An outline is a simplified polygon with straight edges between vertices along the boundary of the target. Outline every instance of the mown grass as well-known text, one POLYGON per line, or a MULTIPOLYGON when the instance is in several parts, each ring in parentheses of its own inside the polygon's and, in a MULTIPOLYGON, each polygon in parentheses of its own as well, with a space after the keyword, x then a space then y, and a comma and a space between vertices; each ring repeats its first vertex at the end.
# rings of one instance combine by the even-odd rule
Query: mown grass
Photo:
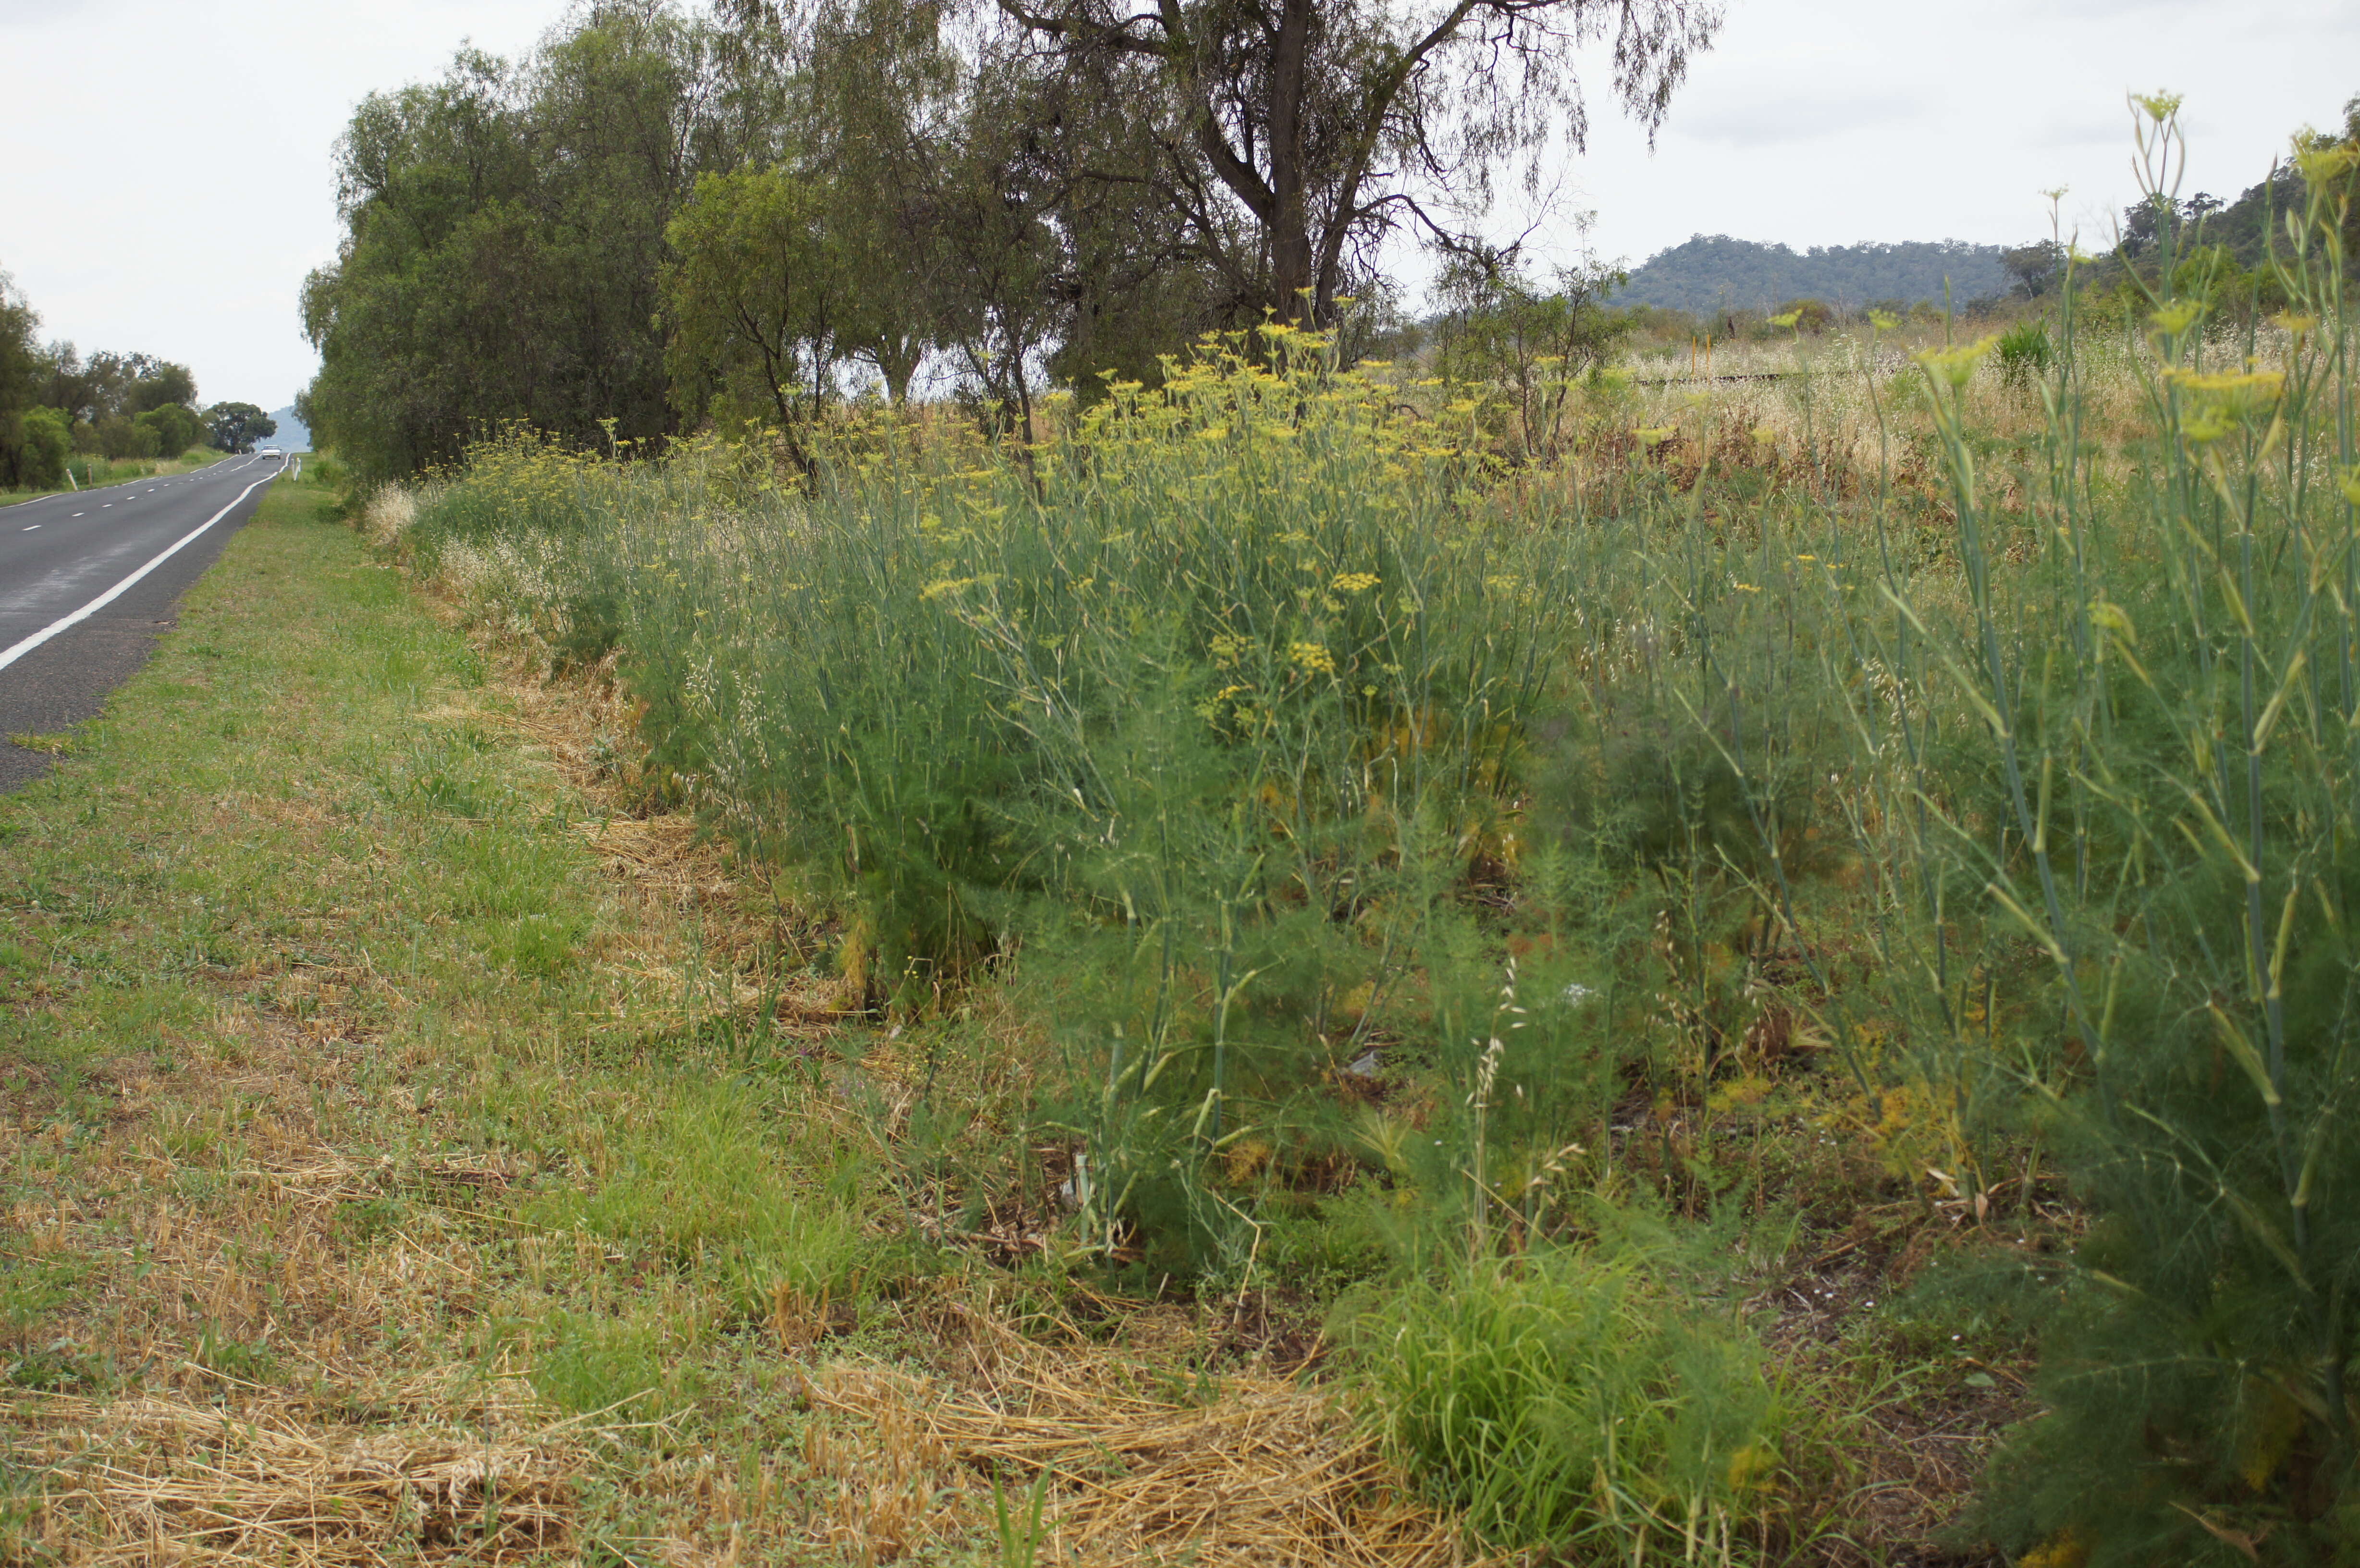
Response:
MULTIPOLYGON (((626 1421, 715 1380, 710 1352, 747 1319, 742 1293, 679 1288, 671 1264, 717 1247, 824 1289, 843 1268, 844 1233, 825 1219, 862 1178, 825 1140, 807 1149, 742 1097, 720 1104, 727 1071, 695 1040, 697 965, 676 952, 693 914, 640 925, 641 906, 675 897, 730 909, 730 884, 710 865, 668 854, 656 895, 600 874, 593 801, 568 785, 516 702, 486 685, 485 660, 322 516, 323 493, 279 486, 190 599, 181 631, 85 731, 57 777, 6 802, 10 1236, 7 1257, 12 1412, 21 1443, 47 1442, 49 1393, 79 1395, 103 1434, 113 1402, 167 1390, 199 1406, 248 1396, 326 1414, 381 1408, 391 1430, 488 1435, 503 1394, 626 1421)), ((16 1548, 70 1545, 122 1524, 104 1489, 26 1523, 16 1548)), ((49 1477, 53 1496, 75 1486, 71 1463, 49 1477)))

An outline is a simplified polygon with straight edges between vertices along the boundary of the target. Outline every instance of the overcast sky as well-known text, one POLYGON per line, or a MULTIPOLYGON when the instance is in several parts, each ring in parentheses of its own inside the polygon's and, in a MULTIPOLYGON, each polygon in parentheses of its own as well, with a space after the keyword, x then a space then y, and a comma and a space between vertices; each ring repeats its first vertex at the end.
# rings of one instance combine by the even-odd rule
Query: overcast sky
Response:
MULTIPOLYGON (((2066 212, 2094 241, 2131 194, 2125 91, 2168 88, 2186 94, 2192 158, 2190 186, 2229 197, 2256 180, 2299 124, 2328 124, 2360 84, 2360 5, 2351 0, 2284 0, 2267 7, 2155 0, 1970 0, 1936 6, 1893 0, 1733 0, 1716 49, 1698 63, 1654 149, 1599 96, 1588 156, 1565 168, 1555 219, 1536 236, 1560 256, 1573 245, 1569 214, 1595 211, 1590 242, 1602 256, 1637 261, 1697 232, 1805 245, 1944 238, 2016 244, 2047 231, 2043 188, 2069 186, 2066 212)), ((565 9, 560 0, 243 0, 235 5, 171 0, 0 0, 0 263, 44 317, 46 333, 91 348, 149 352, 192 365, 204 397, 284 406, 316 365, 296 321, 301 278, 333 256, 337 236, 331 148, 354 103, 368 91, 436 74, 463 38, 499 53, 525 49, 565 9)))

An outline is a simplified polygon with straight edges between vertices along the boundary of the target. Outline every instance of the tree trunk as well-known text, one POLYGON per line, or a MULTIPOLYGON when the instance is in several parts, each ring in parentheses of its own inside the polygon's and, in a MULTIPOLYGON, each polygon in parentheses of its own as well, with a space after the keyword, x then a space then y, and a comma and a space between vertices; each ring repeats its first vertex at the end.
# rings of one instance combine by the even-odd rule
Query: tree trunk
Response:
POLYGON ((1269 234, 1273 303, 1279 320, 1304 325, 1319 325, 1326 301, 1317 298, 1319 279, 1315 274, 1313 237, 1310 234, 1302 113, 1315 0, 1285 0, 1273 54, 1269 129, 1271 187, 1274 199, 1269 234))
POLYGON ((874 349, 875 363, 887 387, 890 405, 898 408, 906 406, 910 387, 923 354, 923 346, 899 336, 889 336, 879 341, 874 349))

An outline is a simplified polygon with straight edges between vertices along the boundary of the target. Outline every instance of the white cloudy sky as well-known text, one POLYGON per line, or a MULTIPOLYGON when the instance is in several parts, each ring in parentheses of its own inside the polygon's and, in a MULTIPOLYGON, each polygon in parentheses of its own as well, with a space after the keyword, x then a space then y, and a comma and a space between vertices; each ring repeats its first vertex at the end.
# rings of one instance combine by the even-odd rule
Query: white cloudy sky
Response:
MULTIPOLYGON (((2067 185, 2066 214, 2094 239, 2131 194, 2124 92, 2169 87, 2188 96, 2194 189, 2231 195, 2256 180, 2298 124, 2328 122, 2360 86, 2360 5, 2351 0, 2281 0, 2267 7, 2169 0, 1733 0, 1717 49, 1699 63, 1652 155, 1638 132, 1598 103, 1589 156, 1566 168, 1559 212, 1596 211, 1590 242, 1602 255, 1636 260, 1699 231, 1803 245, 1947 237, 2016 244, 2047 229, 2041 189, 2067 185)), ((564 8, 560 0, 0 0, 0 260, 56 335, 88 348, 139 349, 191 364, 205 396, 280 407, 308 380, 316 364, 297 326, 297 292, 305 272, 333 257, 336 238, 331 144, 363 93, 435 73, 463 38, 503 53, 529 46, 564 8)), ((1540 236, 1564 250, 1570 232, 1559 222, 1540 236)))

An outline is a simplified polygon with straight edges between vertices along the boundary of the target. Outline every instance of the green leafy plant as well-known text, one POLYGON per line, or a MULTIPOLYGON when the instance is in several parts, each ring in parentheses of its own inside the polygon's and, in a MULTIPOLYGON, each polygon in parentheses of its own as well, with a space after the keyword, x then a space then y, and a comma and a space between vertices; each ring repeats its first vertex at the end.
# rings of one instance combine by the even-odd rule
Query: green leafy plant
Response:
POLYGON ((2013 387, 2027 387, 2048 375, 2056 356, 2046 321, 2038 319, 2022 321, 2002 332, 1996 343, 1996 355, 2004 383, 2013 387))
POLYGON ((1496 1549, 1544 1549, 1562 1557, 1595 1549, 1622 1562, 1682 1558, 1703 1545, 1724 1558, 1734 1543, 1759 1544, 1782 1508, 1779 1469, 1795 1416, 1765 1373, 1763 1350, 1735 1325, 1672 1309, 1629 1269, 1573 1249, 1541 1249, 1510 1260, 1479 1256, 1403 1290, 1353 1329, 1363 1352, 1363 1386, 1388 1451, 1461 1514, 1471 1534, 1496 1549))
POLYGON ((1000 1568, 1034 1568, 1044 1535, 1043 1518, 1050 1472, 1043 1468, 1022 1500, 1012 1508, 999 1476, 994 1475, 992 1488, 995 1532, 999 1549, 1000 1568))

